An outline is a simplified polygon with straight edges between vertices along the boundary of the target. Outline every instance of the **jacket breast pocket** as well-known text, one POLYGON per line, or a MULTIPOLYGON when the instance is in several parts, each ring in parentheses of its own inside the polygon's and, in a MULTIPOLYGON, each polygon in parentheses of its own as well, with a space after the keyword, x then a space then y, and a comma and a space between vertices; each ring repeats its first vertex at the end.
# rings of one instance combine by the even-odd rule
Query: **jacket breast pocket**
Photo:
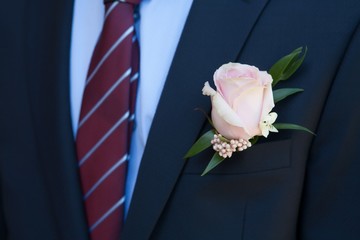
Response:
MULTIPOLYGON (((291 147, 292 143, 291 139, 285 139, 287 140, 274 141, 259 143, 244 151, 235 153, 230 159, 226 159, 210 172, 207 174, 242 174, 259 172, 276 170, 290 167, 291 161, 291 147)), ((188 159, 184 170, 184 174, 200 174, 202 173, 212 157, 214 153, 213 149, 209 149, 189 159, 188 159)))

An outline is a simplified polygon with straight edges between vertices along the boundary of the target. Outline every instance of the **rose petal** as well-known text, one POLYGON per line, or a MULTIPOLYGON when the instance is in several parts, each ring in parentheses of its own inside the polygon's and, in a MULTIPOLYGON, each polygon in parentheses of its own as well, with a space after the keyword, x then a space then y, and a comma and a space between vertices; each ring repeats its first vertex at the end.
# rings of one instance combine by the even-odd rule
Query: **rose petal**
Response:
POLYGON ((259 123, 261 120, 261 109, 263 104, 261 98, 262 98, 263 90, 258 87, 252 87, 254 88, 249 88, 236 98, 234 102, 234 106, 233 106, 236 111, 237 115, 240 116, 247 131, 249 135, 254 136, 258 135, 262 132, 259 127, 259 123))
POLYGON ((212 104, 213 110, 215 110, 217 112, 218 116, 225 120, 228 123, 234 126, 241 127, 243 127, 243 124, 241 120, 236 113, 226 102, 219 93, 216 93, 212 98, 212 104))
POLYGON ((273 98, 272 83, 273 79, 272 78, 268 73, 264 72, 260 72, 260 75, 265 87, 263 93, 263 99, 262 101, 263 103, 261 115, 261 119, 262 119, 268 114, 269 114, 274 107, 275 106, 273 98))
POLYGON ((208 96, 213 96, 217 94, 217 93, 209 84, 209 82, 205 82, 204 86, 202 90, 202 94, 208 96))
POLYGON ((248 140, 251 138, 244 129, 244 128, 231 125, 218 115, 217 111, 213 109, 212 112, 212 120, 215 127, 218 132, 222 135, 228 139, 243 139, 248 140))
POLYGON ((248 78, 237 78, 235 79, 225 79, 220 82, 220 80, 217 84, 217 88, 218 92, 222 95, 226 102, 232 107, 234 107, 233 104, 235 100, 242 92, 247 90, 248 88, 258 84, 256 79, 248 78))

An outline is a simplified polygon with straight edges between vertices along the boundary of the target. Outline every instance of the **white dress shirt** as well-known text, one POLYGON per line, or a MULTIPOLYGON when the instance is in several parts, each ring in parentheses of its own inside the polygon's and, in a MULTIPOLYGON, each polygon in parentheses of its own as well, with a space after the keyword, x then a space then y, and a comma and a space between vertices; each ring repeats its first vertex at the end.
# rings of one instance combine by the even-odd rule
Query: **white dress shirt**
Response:
MULTIPOLYGON (((193 0, 142 0, 140 7, 140 20, 136 29, 140 44, 140 80, 137 98, 135 118, 137 127, 133 133, 126 185, 126 193, 125 210, 128 210, 135 184, 140 163, 144 150, 150 128, 170 66, 193 0)), ((73 22, 71 45, 70 74, 70 89, 72 122, 74 135, 76 135, 85 81, 92 53, 101 30, 104 17, 104 5, 102 0, 75 0, 73 22)))

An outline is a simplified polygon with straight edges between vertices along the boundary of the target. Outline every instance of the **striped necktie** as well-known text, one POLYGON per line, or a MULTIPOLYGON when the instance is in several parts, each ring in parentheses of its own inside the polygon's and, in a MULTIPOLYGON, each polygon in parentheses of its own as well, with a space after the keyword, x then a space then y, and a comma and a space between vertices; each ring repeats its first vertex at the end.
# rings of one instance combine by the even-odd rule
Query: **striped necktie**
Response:
POLYGON ((103 28, 93 53, 86 81, 82 104, 76 141, 77 152, 84 200, 90 235, 92 240, 112 240, 119 239, 124 217, 125 185, 130 136, 132 131, 134 117, 135 99, 138 78, 139 50, 134 28, 134 10, 141 0, 111 1, 104 0, 105 6, 105 15, 103 28))

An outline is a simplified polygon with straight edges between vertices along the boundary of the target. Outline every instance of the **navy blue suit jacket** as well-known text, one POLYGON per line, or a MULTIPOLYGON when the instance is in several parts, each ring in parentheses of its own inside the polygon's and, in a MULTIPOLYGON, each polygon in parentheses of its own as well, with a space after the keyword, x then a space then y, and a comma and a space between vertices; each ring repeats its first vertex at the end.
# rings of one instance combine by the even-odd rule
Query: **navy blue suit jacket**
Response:
MULTIPOLYGON (((126 240, 167 239, 318 240, 344 239, 353 240, 360 239, 360 94, 360 0, 222 0, 194 0, 159 103, 140 168, 139 175, 122 238, 126 240), (279 87, 300 87, 306 91, 277 104, 275 111, 279 114, 279 122, 290 122, 305 126, 316 132, 317 136, 295 131, 283 131, 226 161, 205 177, 199 176, 212 155, 211 149, 184 162, 183 157, 187 150, 208 126, 205 117, 192 109, 200 107, 210 111, 210 100, 200 94, 205 81, 211 81, 214 70, 224 63, 232 61, 255 65, 262 69, 268 69, 275 61, 295 48, 306 45, 310 49, 303 65, 291 80, 279 84, 279 87), (163 140, 171 138, 172 143, 163 140)), ((69 55, 73 1, 69 0, 55 1, 20 0, 2 2, 0 12, 0 209, 0 240, 88 240, 83 208, 70 116, 69 91, 69 55)))

